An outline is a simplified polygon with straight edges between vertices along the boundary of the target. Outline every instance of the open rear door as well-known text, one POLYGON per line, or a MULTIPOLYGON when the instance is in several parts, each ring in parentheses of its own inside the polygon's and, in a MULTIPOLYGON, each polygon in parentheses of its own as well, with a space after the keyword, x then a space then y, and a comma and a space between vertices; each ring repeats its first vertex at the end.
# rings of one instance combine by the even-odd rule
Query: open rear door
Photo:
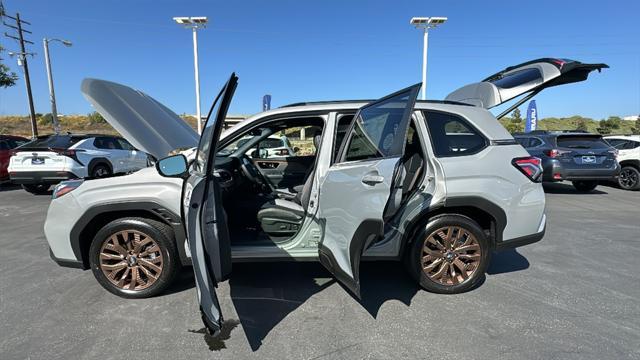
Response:
POLYGON ((329 168, 319 190, 319 218, 324 228, 323 237, 319 245, 319 257, 322 264, 340 281, 356 295, 360 297, 359 266, 362 253, 370 244, 383 234, 384 221, 396 212, 401 199, 401 187, 404 174, 400 161, 403 154, 409 124, 420 83, 368 104, 358 111, 345 137, 335 164, 329 168))
POLYGON ((219 184, 214 174, 214 168, 216 149, 216 145, 220 136, 227 111, 237 85, 237 77, 233 73, 214 102, 209 112, 200 140, 195 160, 189 170, 190 175, 184 185, 182 201, 185 222, 195 277, 197 290, 203 322, 210 333, 214 334, 221 329, 222 317, 215 289, 217 283, 228 278, 231 272, 231 259, 230 242, 225 213, 222 207, 219 184))
POLYGON ((605 64, 585 64, 578 61, 563 59, 542 58, 510 67, 486 78, 480 82, 467 85, 449 94, 445 100, 466 103, 488 109, 499 105, 526 93, 536 94, 542 90, 554 86, 583 81, 587 79, 590 72, 610 67, 605 64))

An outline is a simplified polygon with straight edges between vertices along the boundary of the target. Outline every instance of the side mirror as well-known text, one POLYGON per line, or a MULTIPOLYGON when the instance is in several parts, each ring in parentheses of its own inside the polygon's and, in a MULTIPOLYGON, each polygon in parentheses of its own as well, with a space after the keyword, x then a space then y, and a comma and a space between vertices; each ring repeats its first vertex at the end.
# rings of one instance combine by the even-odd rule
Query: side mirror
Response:
POLYGON ((297 154, 300 150, 300 148, 296 146, 296 147, 293 148, 294 153, 295 153, 297 154))
POLYGON ((156 162, 156 168, 159 174, 165 177, 187 178, 188 173, 188 165, 186 157, 181 154, 176 155, 164 158, 156 162))

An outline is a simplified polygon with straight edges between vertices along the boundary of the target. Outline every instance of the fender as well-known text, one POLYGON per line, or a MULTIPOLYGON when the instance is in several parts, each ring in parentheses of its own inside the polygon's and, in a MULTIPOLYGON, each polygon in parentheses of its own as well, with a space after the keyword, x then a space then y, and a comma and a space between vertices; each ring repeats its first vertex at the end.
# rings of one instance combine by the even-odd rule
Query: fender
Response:
MULTIPOLYGON (((86 265, 87 260, 83 256, 83 249, 87 249, 87 246, 93 239, 83 239, 82 234, 91 222, 101 215, 112 213, 123 212, 140 211, 148 213, 155 219, 163 222, 171 227, 174 233, 176 245, 179 254, 180 260, 183 265, 190 264, 190 260, 187 256, 184 247, 184 243, 186 239, 185 231, 180 216, 152 201, 132 201, 126 202, 118 201, 120 202, 107 203, 91 207, 83 214, 70 231, 70 240, 72 249, 76 258, 82 261, 86 265)), ((117 218, 124 217, 119 215, 117 218)))
POLYGON ((412 219, 406 228, 410 230, 405 233, 401 246, 400 255, 404 254, 407 245, 414 233, 417 227, 424 219, 428 219, 433 214, 446 213, 448 208, 477 208, 487 213, 493 218, 495 226, 492 225, 490 229, 493 237, 492 245, 497 248, 502 244, 503 238, 503 232, 507 223, 507 218, 505 212, 496 204, 484 198, 476 196, 455 196, 446 198, 443 203, 436 204, 425 209, 412 219))

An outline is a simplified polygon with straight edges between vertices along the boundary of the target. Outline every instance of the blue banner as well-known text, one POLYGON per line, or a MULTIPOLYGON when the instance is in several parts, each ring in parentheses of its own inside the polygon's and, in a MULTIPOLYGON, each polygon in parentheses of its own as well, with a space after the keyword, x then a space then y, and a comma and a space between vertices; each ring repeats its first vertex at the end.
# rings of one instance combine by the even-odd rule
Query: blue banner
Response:
POLYGON ((265 111, 270 110, 271 106, 271 95, 267 95, 269 94, 263 96, 263 111, 265 111))
POLYGON ((536 130, 537 126, 538 118, 537 109, 535 100, 531 100, 529 104, 527 111, 526 121, 525 128, 525 132, 528 132, 536 130))

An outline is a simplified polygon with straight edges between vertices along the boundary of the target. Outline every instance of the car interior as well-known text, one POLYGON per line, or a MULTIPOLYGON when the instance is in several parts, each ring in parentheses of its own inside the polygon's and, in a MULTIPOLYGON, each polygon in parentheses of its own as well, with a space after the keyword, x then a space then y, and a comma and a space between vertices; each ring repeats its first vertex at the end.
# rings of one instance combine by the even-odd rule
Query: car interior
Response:
MULTIPOLYGON (((242 134, 218 151, 216 161, 216 175, 222 189, 222 200, 227 219, 230 238, 233 245, 249 245, 253 246, 283 244, 293 239, 302 227, 309 201, 315 173, 316 160, 322 140, 325 118, 315 116, 296 118, 278 119, 265 123, 242 134), (255 156, 259 153, 260 143, 274 134, 287 136, 290 141, 296 145, 296 154, 292 156, 265 158, 255 156), (300 136, 304 127, 304 141, 300 136)), ((402 165, 406 174, 402 186, 403 202, 407 199, 416 188, 420 178, 424 171, 423 148, 412 120, 408 133, 402 165)), ((353 114, 339 115, 332 151, 333 155, 332 162, 336 161, 340 146, 346 135, 353 118, 353 114)))

